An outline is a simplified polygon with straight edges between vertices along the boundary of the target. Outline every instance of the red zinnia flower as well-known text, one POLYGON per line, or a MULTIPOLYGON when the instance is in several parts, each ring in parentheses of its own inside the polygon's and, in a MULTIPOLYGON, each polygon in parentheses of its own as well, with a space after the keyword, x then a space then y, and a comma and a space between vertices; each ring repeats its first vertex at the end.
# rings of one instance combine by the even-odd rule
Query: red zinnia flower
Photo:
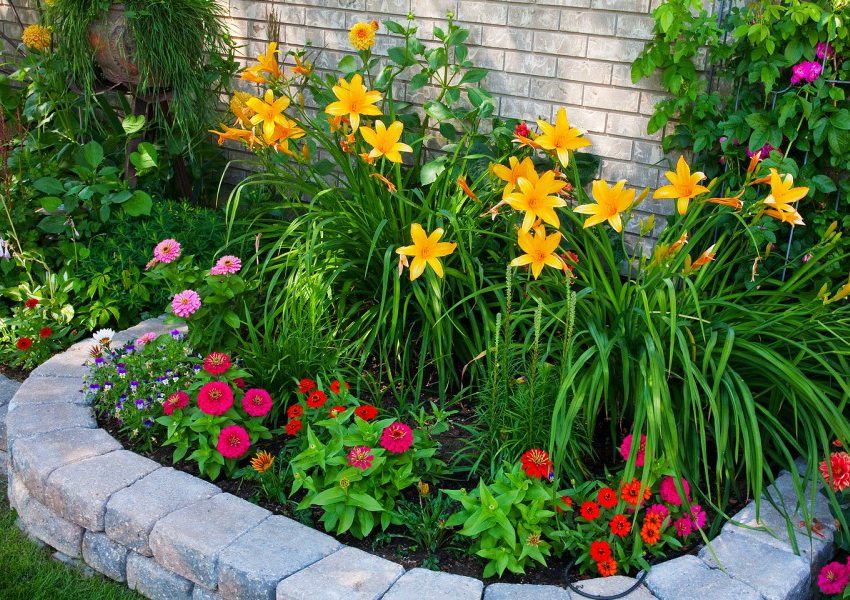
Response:
POLYGON ((237 386, 236 387, 240 389, 244 389, 246 386, 244 379, 240 377, 241 378, 237 378, 233 379, 233 384, 237 386))
POLYGON ((609 524, 612 533, 620 537, 625 537, 631 530, 631 524, 628 518, 623 515, 616 515, 611 520, 609 524))
POLYGON ((603 577, 607 577, 616 575, 617 571, 617 564, 615 560, 611 558, 605 560, 597 562, 597 567, 599 574, 603 577))
MULTIPOLYGON (((573 500, 569 496, 563 495, 565 496, 561 496, 560 501, 568 508, 573 508, 573 500)), ((556 503, 556 508, 555 506, 557 512, 565 512, 565 509, 560 506, 561 505, 556 503)))
POLYGON ((301 379, 299 383, 298 392, 303 393, 308 393, 316 387, 316 382, 312 380, 308 379, 301 379))
POLYGON ((537 448, 534 448, 523 454, 521 458, 521 464, 522 468, 529 477, 540 478, 548 478, 553 466, 553 464, 547 452, 537 448))
POLYGON ((242 400, 242 404, 243 408, 248 415, 255 417, 265 416, 271 410, 273 403, 271 396, 266 390, 256 388, 247 391, 242 400))
POLYGON ((643 493, 641 495, 641 482, 634 478, 632 481, 623 485, 621 492, 621 498, 632 506, 637 506, 642 501, 648 500, 651 496, 651 491, 648 486, 643 489, 643 493))
POLYGON ((190 398, 186 392, 180 391, 169 396, 163 404, 163 410, 165 414, 171 416, 176 409, 183 409, 189 404, 190 398))
POLYGON ((595 541, 591 543, 589 554, 591 558, 597 562, 611 558, 612 554, 610 545, 607 541, 595 541))
POLYGON ((52 328, 48 327, 44 327, 39 330, 39 336, 43 339, 48 338, 52 335, 53 331, 52 328))
POLYGON ((22 337, 17 340, 16 345, 19 350, 23 351, 27 351, 32 347, 33 343, 31 339, 27 337, 22 337))
POLYGON ((213 352, 206 357, 203 362, 203 369, 209 373, 216 376, 225 373, 231 366, 231 360, 229 356, 221 352, 213 352))
POLYGON ((303 415, 303 407, 299 404, 294 404, 289 407, 287 413, 288 418, 292 419, 300 417, 303 415))
POLYGON ((580 513, 583 518, 589 521, 595 520, 599 516, 600 512, 599 505, 591 501, 587 501, 581 504, 580 513))
POLYGON ((516 124, 515 131, 515 135, 522 137, 528 137, 530 133, 530 130, 527 124, 523 122, 516 124))
POLYGON ((378 415, 378 410, 374 406, 368 405, 361 405, 355 409, 355 415, 366 421, 373 419, 378 415))
POLYGON ((201 387, 198 394, 198 406, 204 413, 216 416, 223 415, 233 405, 233 396, 231 388, 228 384, 221 382, 210 382, 201 387))
POLYGON ((597 497, 599 504, 606 508, 612 508, 617 505, 618 501, 616 491, 608 487, 606 487, 599 490, 597 497))
POLYGON ((843 452, 831 453, 828 466, 826 461, 822 461, 819 466, 820 472, 826 481, 832 486, 835 491, 840 491, 850 486, 850 454, 843 452))
POLYGON ((413 434, 410 427, 400 422, 394 422, 383 430, 380 440, 380 445, 392 453, 403 453, 413 444, 413 434))
POLYGON ((329 415, 330 418, 334 418, 346 411, 346 407, 338 405, 336 405, 330 410, 329 415))
POLYGON ((350 384, 336 380, 331 383, 330 388, 333 393, 337 395, 341 393, 342 387, 344 386, 346 390, 350 389, 350 384))
POLYGON ((244 455, 250 447, 250 439, 246 430, 240 426, 236 425, 232 425, 222 429, 220 433, 217 448, 220 453, 226 458, 238 458, 244 455))
POLYGON ((319 390, 315 390, 308 394, 306 402, 309 407, 314 408, 318 408, 324 405, 327 400, 327 396, 323 391, 319 390))
POLYGON ((302 428, 302 421, 298 419, 293 419, 288 422, 285 427, 286 433, 292 436, 296 435, 298 431, 302 428))
POLYGON ((29 309, 33 309, 39 305, 39 300, 35 298, 30 298, 25 301, 25 307, 29 309))
POLYGON ((640 532, 640 536, 647 545, 652 545, 658 543, 661 538, 661 532, 659 527, 655 522, 645 521, 640 532))

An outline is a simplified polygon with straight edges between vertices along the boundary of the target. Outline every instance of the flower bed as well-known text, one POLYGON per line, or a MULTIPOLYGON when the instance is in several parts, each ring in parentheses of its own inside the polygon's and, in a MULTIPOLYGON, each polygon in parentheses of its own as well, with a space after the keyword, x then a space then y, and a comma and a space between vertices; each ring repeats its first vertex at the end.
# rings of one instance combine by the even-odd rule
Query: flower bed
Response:
MULTIPOLYGON (((472 578, 414 569, 405 573, 401 566, 338 543, 326 536, 225 493, 212 485, 125 451, 108 434, 96 428, 90 407, 79 391, 87 368, 78 366, 88 357, 92 343, 80 344, 38 367, 11 402, 8 423, 10 446, 10 498, 28 532, 70 556, 81 556, 94 568, 133 587, 149 597, 187 598, 215 592, 224 598, 261 597, 293 598, 350 596, 404 598, 427 589, 456 598, 480 598, 484 585, 472 578)), ((637 594, 662 598, 687 598, 710 585, 718 597, 759 598, 763 597, 804 598, 809 594, 812 568, 825 562, 831 554, 832 525, 826 500, 818 496, 814 513, 823 525, 817 536, 806 537, 803 530, 794 531, 803 556, 793 555, 781 515, 764 502, 760 524, 772 528, 780 536, 727 524, 711 548, 654 566, 637 594), (715 555, 729 574, 716 569, 715 555)), ((557 587, 491 584, 483 591, 487 599, 535 597, 545 593, 567 598, 567 593, 557 587)), ((582 581, 583 591, 613 593, 634 584, 624 577, 582 581)), ((784 473, 770 490, 774 501, 794 502, 793 477, 784 473)), ((114 337, 115 343, 134 340, 147 333, 171 329, 150 321, 114 337)), ((732 519, 749 527, 757 524, 752 502, 732 519)), ((670 501, 678 500, 683 490, 667 483, 663 495, 670 501)), ((603 489, 598 496, 600 506, 612 502, 611 493, 603 489)), ((531 470, 547 465, 531 456, 527 462, 531 470)), ((514 475, 542 485, 543 479, 530 478, 518 468, 514 475)), ((397 438, 406 444, 406 430, 397 438)))

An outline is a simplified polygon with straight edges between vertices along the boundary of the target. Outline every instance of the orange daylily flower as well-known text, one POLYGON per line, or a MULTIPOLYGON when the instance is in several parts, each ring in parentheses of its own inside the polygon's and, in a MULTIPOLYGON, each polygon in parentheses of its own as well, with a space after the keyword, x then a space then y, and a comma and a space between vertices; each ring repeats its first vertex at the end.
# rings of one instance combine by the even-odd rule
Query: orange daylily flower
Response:
POLYGON ((703 172, 691 173, 690 168, 683 156, 679 157, 676 172, 669 171, 665 174, 671 185, 664 186, 655 191, 654 198, 671 199, 677 199, 677 210, 680 215, 686 215, 689 201, 693 198, 709 191, 707 187, 698 184, 707 177, 703 172))
POLYGON ((796 209, 789 207, 789 209, 783 210, 779 210, 771 209, 765 210, 765 214, 782 222, 790 224, 793 226, 800 225, 806 225, 802 217, 796 209))
POLYGON ((688 233, 686 230, 677 240, 677 241, 672 244, 669 249, 669 254, 675 253, 682 248, 688 243, 688 233))
POLYGON ((714 251, 716 244, 712 244, 707 250, 703 252, 691 266, 691 270, 696 270, 700 268, 715 258, 716 254, 714 251))
POLYGON ((256 72, 261 73, 268 73, 274 78, 279 78, 282 74, 279 66, 277 52, 278 54, 278 46, 277 42, 270 42, 267 46, 266 52, 257 57, 258 64, 255 68, 256 72))
POLYGON ((740 210, 743 206, 743 202, 739 197, 744 193, 742 192, 737 195, 732 197, 723 197, 709 198, 707 202, 726 206, 730 206, 736 210, 740 210))
POLYGON ((481 201, 478 197, 472 190, 469 186, 464 176, 459 176, 456 181, 456 182, 467 195, 471 198, 477 201, 481 201))
POLYGON ((396 192, 397 190, 396 186, 388 179, 384 176, 379 173, 372 173, 371 176, 376 178, 385 184, 388 190, 392 193, 396 192))
POLYGON ((747 174, 753 173, 758 165, 761 159, 761 149, 752 156, 747 169, 747 174))
POLYGON ((793 176, 790 174, 785 174, 783 178, 775 168, 770 168, 770 175, 759 181, 765 181, 769 183, 771 188, 771 192, 763 202, 767 206, 780 211, 796 210, 790 205, 797 202, 808 194, 809 187, 793 187, 793 176))
POLYGON ((556 254, 556 250, 561 240, 561 235, 558 231, 547 236, 544 227, 541 226, 533 229, 534 235, 530 232, 519 230, 518 235, 518 244, 525 253, 511 261, 510 266, 516 266, 531 265, 532 274, 536 280, 547 265, 567 272, 567 266, 564 260, 556 254))
POLYGON ((376 158, 383 156, 388 160, 392 162, 398 163, 402 162, 401 152, 412 152, 412 148, 408 145, 400 142, 399 141, 403 132, 403 124, 399 121, 392 122, 388 128, 382 121, 375 121, 375 129, 363 126, 360 130, 362 137, 367 143, 373 147, 369 153, 369 157, 376 158))
POLYGON ((592 142, 582 137, 582 133, 578 128, 570 127, 565 108, 560 108, 557 114, 555 124, 551 124, 538 119, 538 124, 542 132, 534 141, 541 149, 554 151, 557 155, 559 160, 564 167, 568 166, 570 152, 582 147, 590 146, 592 142))
POLYGON ((251 119, 251 123, 256 126, 262 122, 263 128, 263 133, 266 139, 271 138, 274 134, 277 124, 287 128, 290 122, 282 113, 289 106, 290 102, 289 97, 283 96, 276 99, 272 90, 267 90, 262 99, 253 97, 246 101, 247 106, 256 113, 251 119))
POLYGON ((218 135, 218 144, 222 146, 225 140, 241 141, 244 142, 250 146, 257 140, 252 130, 233 128, 221 123, 220 126, 223 131, 209 130, 209 132, 218 135))
POLYGON ((529 157, 525 157, 521 162, 516 157, 512 156, 509 159, 509 166, 501 165, 497 164, 491 165, 491 170, 494 175, 506 183, 503 193, 504 198, 513 191, 520 177, 530 178, 532 173, 536 174, 536 170, 532 161, 529 157))
POLYGON ((293 56, 296 66, 292 68, 293 72, 303 75, 307 77, 312 73, 313 65, 309 61, 303 60, 301 56, 297 54, 293 56))

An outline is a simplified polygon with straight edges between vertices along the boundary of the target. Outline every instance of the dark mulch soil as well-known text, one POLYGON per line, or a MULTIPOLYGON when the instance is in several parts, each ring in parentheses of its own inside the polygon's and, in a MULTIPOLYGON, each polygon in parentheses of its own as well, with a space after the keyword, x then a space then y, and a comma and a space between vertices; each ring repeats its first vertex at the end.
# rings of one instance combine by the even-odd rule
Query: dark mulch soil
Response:
POLYGON ((8 378, 19 382, 23 382, 29 375, 31 371, 25 370, 18 368, 0 364, 0 373, 8 378))

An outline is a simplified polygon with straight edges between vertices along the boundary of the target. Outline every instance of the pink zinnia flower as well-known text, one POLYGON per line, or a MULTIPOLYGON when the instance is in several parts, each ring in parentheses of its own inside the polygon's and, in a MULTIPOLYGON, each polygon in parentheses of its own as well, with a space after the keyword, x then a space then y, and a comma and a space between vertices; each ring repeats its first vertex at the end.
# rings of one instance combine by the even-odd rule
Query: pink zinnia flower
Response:
POLYGON ((143 335, 136 340, 135 345, 138 346, 143 346, 154 341, 157 337, 155 333, 149 332, 143 335))
POLYGON ((822 70, 822 65, 815 61, 806 61, 796 64, 792 69, 791 83, 796 84, 802 81, 813 82, 820 77, 822 70))
POLYGON ((182 318, 187 318, 196 312, 201 306, 201 299, 197 292, 190 290, 185 290, 175 295, 171 303, 172 309, 175 315, 182 318))
POLYGON ((825 42, 818 42, 816 45, 816 55, 818 59, 822 60, 825 58, 831 58, 834 54, 834 50, 829 43, 825 42))
POLYGON ((221 257, 211 269, 210 274, 215 276, 231 274, 239 272, 242 266, 240 258, 235 256, 227 255, 222 257, 221 257))
POLYGON ((190 398, 186 392, 180 391, 169 396, 163 404, 163 410, 165 414, 171 416, 176 409, 183 409, 189 404, 190 398))
POLYGON ((365 470, 371 467, 374 456, 372 453, 371 448, 366 446, 356 446, 348 453, 348 465, 356 467, 365 470))
POLYGON ((247 391, 242 400, 242 404, 243 408, 248 415, 256 417, 265 416, 271 410, 273 402, 271 397, 266 390, 255 388, 247 391))
POLYGON ((219 436, 217 447, 218 451, 226 458, 230 458, 234 459, 242 456, 250 449, 250 439, 246 430, 240 426, 236 425, 232 425, 222 429, 219 436))
MULTIPOLYGON (((681 505, 683 500, 679 495, 673 477, 667 476, 663 478, 659 487, 659 492, 662 500, 665 502, 676 505, 681 505)), ((688 481, 683 478, 681 481, 681 486, 685 493, 685 497, 690 501, 690 494, 688 481)))
MULTIPOLYGON (((633 434, 629 434, 624 438, 620 448, 620 452, 624 460, 628 460, 632 451, 633 434)), ((640 435, 640 445, 636 455, 635 465, 639 467, 644 466, 644 458, 646 443, 646 435, 640 435)))
POLYGON ((221 382, 211 382, 202 386, 198 393, 198 406, 206 414, 217 416, 222 415, 228 411, 233 403, 233 397, 231 388, 228 384, 221 382))
POLYGON ((707 515, 700 505, 695 504, 691 506, 691 518, 694 528, 698 529, 702 529, 705 525, 707 521, 707 515))
POLYGON ((684 538, 691 534, 692 530, 692 524, 691 520, 686 517, 682 517, 673 521, 673 525, 676 531, 677 537, 684 538))
POLYGON ((220 352, 212 352, 203 360, 203 369, 209 373, 216 376, 225 373, 231 366, 231 359, 227 354, 220 352))
POLYGON ((175 239, 166 239, 157 244, 154 250, 154 258, 159 262, 169 264, 181 256, 181 246, 175 239))
POLYGON ((817 583, 822 593, 830 595, 840 594, 850 582, 850 574, 846 565, 839 562, 833 562, 824 566, 819 573, 817 583))
POLYGON ((850 487, 850 455, 846 452, 831 453, 828 466, 826 461, 821 462, 819 466, 819 470, 826 481, 831 484, 835 491, 840 491, 846 488, 850 487), (830 477, 830 466, 832 472, 830 477))
POLYGON ((399 422, 394 422, 383 430, 379 444, 390 452, 397 453, 403 453, 413 444, 413 436, 411 428, 404 424, 399 422))

